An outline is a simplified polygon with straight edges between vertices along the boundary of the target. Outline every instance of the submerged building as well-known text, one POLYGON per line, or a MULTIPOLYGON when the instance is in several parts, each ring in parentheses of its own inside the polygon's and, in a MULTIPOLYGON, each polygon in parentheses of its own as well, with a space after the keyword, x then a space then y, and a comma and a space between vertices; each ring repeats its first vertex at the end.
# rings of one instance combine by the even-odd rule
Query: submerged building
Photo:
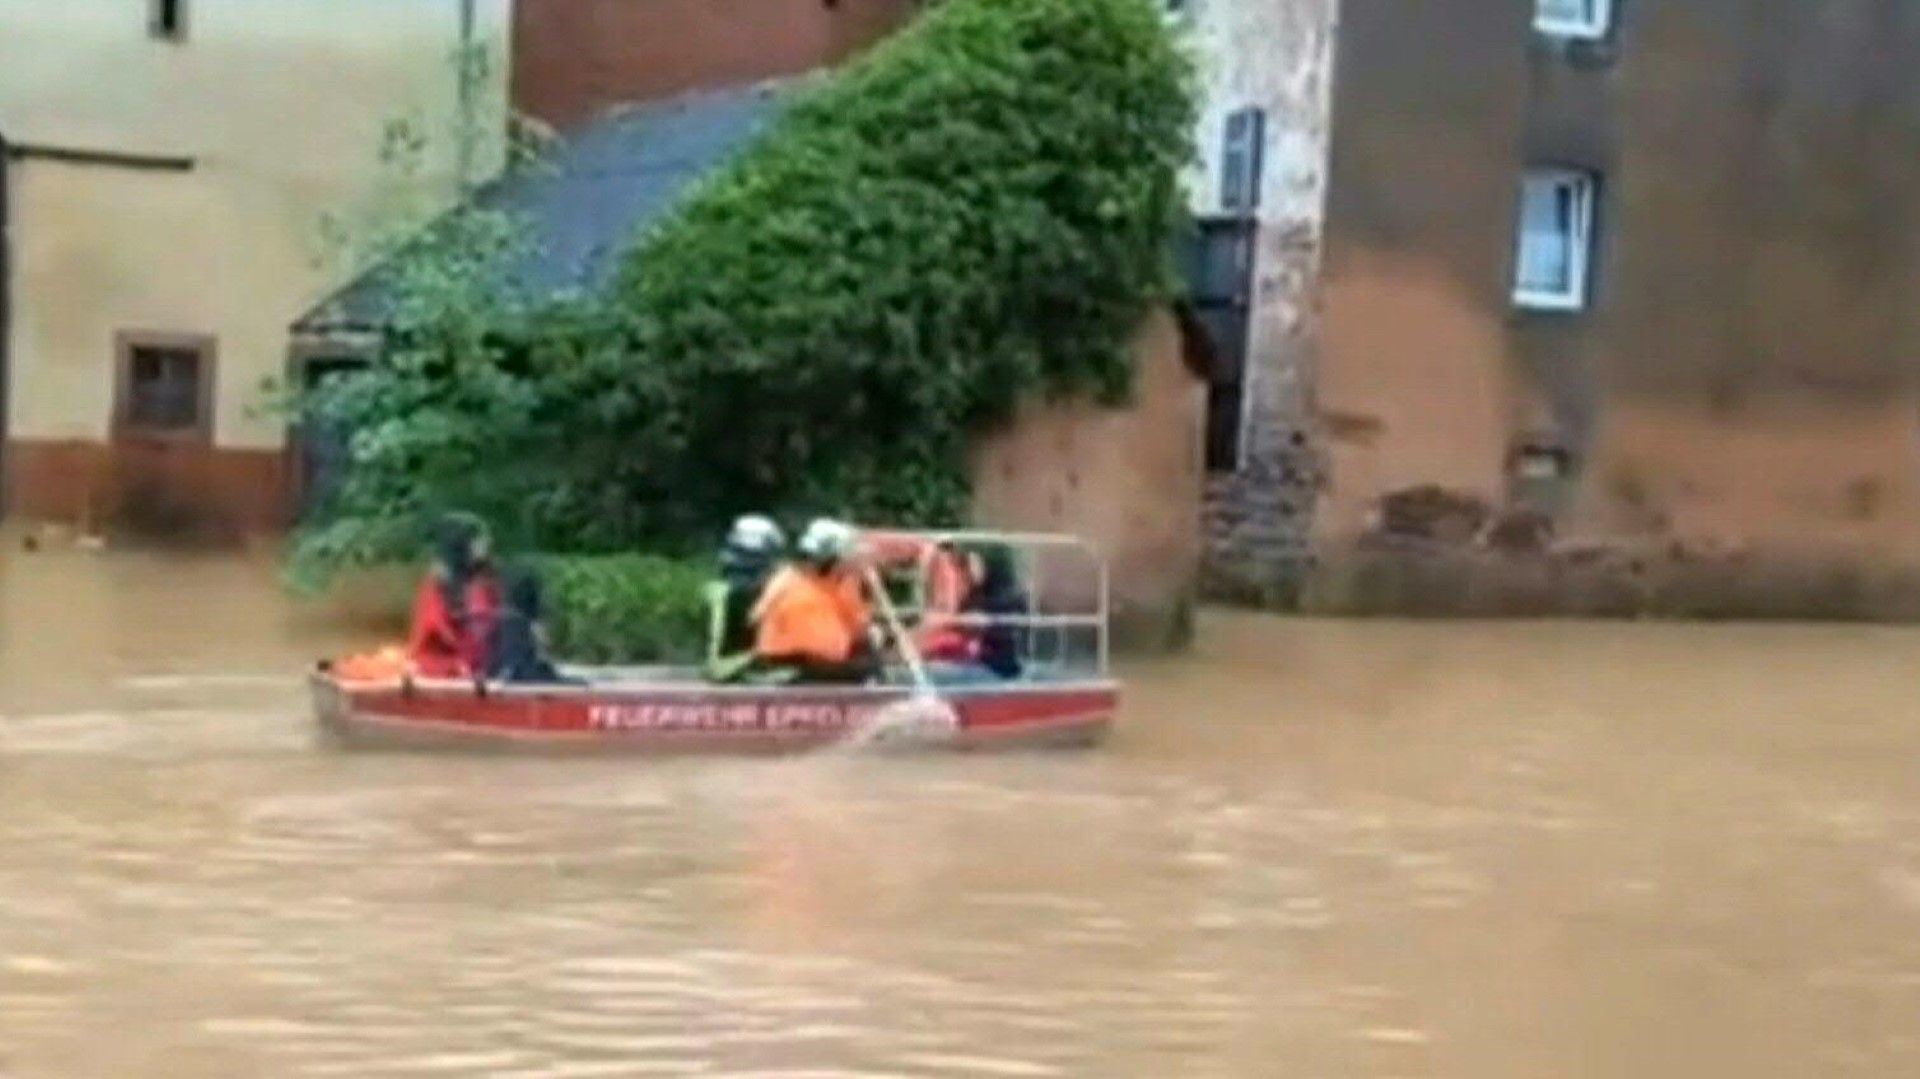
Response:
POLYGON ((288 477, 285 427, 267 405, 262 383, 284 371, 286 322, 335 284, 320 235, 323 218, 350 209, 393 171, 381 147, 458 127, 476 137, 427 139, 411 163, 408 192, 428 208, 457 198, 463 174, 488 174, 499 166, 504 130, 507 0, 121 0, 87 3, 0 0, 0 386, 4 386, 3 498, 10 516, 230 537, 276 527, 284 521, 288 477))
POLYGON ((1194 202, 1204 221, 1191 276, 1224 353, 1210 379, 1209 579, 1216 594, 1330 610, 1920 615, 1920 330, 1910 296, 1920 265, 1920 87, 1904 75, 1920 57, 1920 8, 1897 0, 1454 0, 1186 0, 1168 5, 1192 28, 1207 94, 1194 202))
MULTIPOLYGON (((360 224, 400 207, 417 223, 501 171, 512 114, 564 131, 585 125, 611 106, 806 70, 845 57, 902 22, 917 6, 909 0, 0 0, 0 417, 0 503, 9 517, 227 539, 284 527, 309 469, 263 387, 270 379, 322 377, 337 356, 286 346, 287 325, 363 268, 366 251, 339 250, 324 222, 360 224)), ((371 248, 379 236, 346 237, 371 248)))

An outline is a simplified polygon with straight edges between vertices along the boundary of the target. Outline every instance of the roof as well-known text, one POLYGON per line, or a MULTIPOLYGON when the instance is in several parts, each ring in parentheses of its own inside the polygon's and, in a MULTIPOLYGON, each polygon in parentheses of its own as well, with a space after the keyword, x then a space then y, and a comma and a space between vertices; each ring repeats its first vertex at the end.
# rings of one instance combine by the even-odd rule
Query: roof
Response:
MULTIPOLYGON (((481 188, 472 198, 476 207, 504 212, 526 222, 531 251, 508 272, 511 287, 529 301, 540 301, 604 286, 629 240, 679 202, 691 185, 735 156, 763 131, 783 107, 780 84, 762 83, 691 94, 667 101, 615 110, 567 137, 549 157, 549 167, 510 172, 481 188)), ((376 328, 386 321, 394 285, 390 262, 375 265, 299 318, 292 329, 309 333, 376 328)))

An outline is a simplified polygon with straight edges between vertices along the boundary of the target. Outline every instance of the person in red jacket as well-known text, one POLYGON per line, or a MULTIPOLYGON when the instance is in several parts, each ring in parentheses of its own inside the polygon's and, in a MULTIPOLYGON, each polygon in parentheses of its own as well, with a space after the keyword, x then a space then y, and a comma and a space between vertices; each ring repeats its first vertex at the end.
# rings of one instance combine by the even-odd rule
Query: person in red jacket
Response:
POLYGON ((489 667, 488 647, 501 606, 501 588, 492 562, 490 538, 480 521, 465 515, 449 515, 439 524, 435 565, 422 582, 415 599, 406 651, 413 673, 424 678, 458 679, 484 676, 489 667))

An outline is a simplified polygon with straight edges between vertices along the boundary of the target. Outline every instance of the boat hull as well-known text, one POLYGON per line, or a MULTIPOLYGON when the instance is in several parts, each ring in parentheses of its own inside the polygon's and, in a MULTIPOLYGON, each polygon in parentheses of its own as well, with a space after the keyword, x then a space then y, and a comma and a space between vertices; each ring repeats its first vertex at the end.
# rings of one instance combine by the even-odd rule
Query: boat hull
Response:
MULTIPOLYGON (((666 680, 597 681, 584 687, 480 687, 464 682, 345 684, 322 671, 311 676, 315 715, 322 729, 339 743, 356 748, 478 748, 522 751, 759 754, 801 752, 859 739, 889 707, 911 700, 906 687, 735 687, 666 680)), ((1105 680, 1050 683, 993 683, 942 690, 960 723, 935 742, 941 747, 963 749, 1092 745, 1102 740, 1111 728, 1118 705, 1118 686, 1105 680)))

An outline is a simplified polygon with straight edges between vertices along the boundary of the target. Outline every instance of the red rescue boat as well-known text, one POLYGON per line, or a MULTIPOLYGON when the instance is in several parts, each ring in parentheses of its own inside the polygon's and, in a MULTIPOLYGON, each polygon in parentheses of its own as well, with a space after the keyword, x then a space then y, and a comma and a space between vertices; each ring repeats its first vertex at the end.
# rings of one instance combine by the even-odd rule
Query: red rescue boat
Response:
MULTIPOLYGON (((452 681, 346 685, 324 672, 315 672, 312 683, 317 716, 324 729, 351 746, 396 748, 466 746, 680 752, 770 753, 814 749, 857 738, 887 716, 887 708, 912 701, 913 688, 904 685, 757 687, 716 686, 665 671, 648 678, 635 671, 578 687, 490 687, 452 681)), ((1118 687, 1109 680, 1048 682, 1020 681, 954 687, 940 691, 958 719, 958 729, 938 741, 956 748, 1093 744, 1108 732, 1118 706, 1118 687)))
POLYGON ((866 739, 876 732, 956 749, 1092 745, 1103 739, 1115 721, 1120 688, 1108 673, 1108 607, 1106 566, 1084 544, 1067 537, 968 532, 924 535, 964 546, 994 544, 1022 551, 1030 582, 1028 614, 990 620, 1022 627, 1027 642, 1025 676, 1006 680, 974 675, 957 684, 936 686, 945 717, 936 725, 905 723, 923 697, 903 670, 885 683, 859 686, 799 685, 717 685, 703 680, 698 671, 668 668, 570 670, 580 685, 526 686, 415 679, 351 682, 322 667, 310 677, 316 717, 323 729, 346 746, 373 748, 489 747, 507 749, 756 754, 805 751, 866 739), (1053 594, 1041 592, 1041 572, 1064 553, 1073 572, 1052 577, 1063 586, 1053 594), (1090 612, 1058 614, 1061 598, 1090 612))

